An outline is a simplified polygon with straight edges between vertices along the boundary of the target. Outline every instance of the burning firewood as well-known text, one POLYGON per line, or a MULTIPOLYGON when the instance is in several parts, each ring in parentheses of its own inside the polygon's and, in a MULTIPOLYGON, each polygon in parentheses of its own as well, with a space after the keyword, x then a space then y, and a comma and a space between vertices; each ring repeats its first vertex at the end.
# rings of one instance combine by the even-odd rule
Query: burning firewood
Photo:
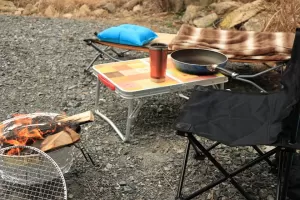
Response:
POLYGON ((51 150, 64 146, 75 143, 76 142, 80 139, 80 135, 72 129, 68 127, 65 127, 65 130, 61 131, 60 132, 53 135, 48 136, 41 144, 41 148, 40 149, 45 152, 51 150))
MULTIPOLYGON (((37 140, 41 140, 45 139, 44 144, 42 147, 46 150, 50 150, 50 147, 56 148, 73 143, 79 140, 80 136, 74 130, 82 124, 94 121, 94 114, 90 111, 85 112, 71 116, 47 114, 48 113, 37 113, 25 115, 19 115, 14 118, 7 120, 0 124, 0 148, 3 144, 10 145, 30 145, 37 140), (59 139, 64 139, 64 142, 60 142, 59 139), (51 144, 51 142, 54 143, 56 144, 51 144)), ((15 154, 20 152, 10 152, 11 154, 15 154)))

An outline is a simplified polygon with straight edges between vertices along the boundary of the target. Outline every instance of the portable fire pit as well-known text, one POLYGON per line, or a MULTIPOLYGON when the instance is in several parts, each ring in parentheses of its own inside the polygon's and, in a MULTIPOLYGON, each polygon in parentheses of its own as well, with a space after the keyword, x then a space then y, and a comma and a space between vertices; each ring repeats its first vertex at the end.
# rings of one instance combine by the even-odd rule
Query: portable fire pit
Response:
MULTIPOLYGON (((71 116, 61 115, 54 113, 43 113, 19 114, 12 118, 0 123, 0 149, 15 146, 30 146, 38 149, 43 152, 46 152, 57 164, 63 173, 67 173, 69 170, 73 162, 73 156, 74 144, 80 140, 80 125, 94 121, 94 117, 91 111, 86 112, 71 116)), ((27 174, 31 174, 25 171, 21 179, 14 177, 14 173, 6 173, 3 169, 15 166, 21 159, 23 164, 30 165, 30 163, 35 163, 39 162, 39 154, 28 154, 28 148, 9 148, 11 149, 1 154, 0 157, 5 168, 0 166, 0 175, 3 180, 10 182, 14 182, 20 184, 25 184, 32 183, 32 176, 26 175, 27 174)), ((37 173, 40 169, 36 169, 37 173)))

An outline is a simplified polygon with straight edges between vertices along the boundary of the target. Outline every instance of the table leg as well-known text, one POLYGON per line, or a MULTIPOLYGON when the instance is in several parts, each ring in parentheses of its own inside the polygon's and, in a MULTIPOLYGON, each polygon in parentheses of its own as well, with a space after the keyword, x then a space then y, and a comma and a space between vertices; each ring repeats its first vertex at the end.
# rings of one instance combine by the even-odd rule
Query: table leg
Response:
POLYGON ((125 134, 124 141, 128 141, 130 137, 130 133, 132 122, 133 118, 134 120, 133 111, 133 99, 126 100, 128 101, 128 113, 126 125, 126 130, 125 134))
POLYGON ((132 122, 137 116, 144 102, 142 100, 137 103, 136 107, 134 107, 134 99, 129 99, 127 100, 128 106, 128 111, 126 123, 125 135, 123 134, 122 133, 117 127, 109 118, 99 111, 99 100, 101 95, 100 94, 100 82, 97 78, 96 96, 95 107, 95 113, 107 122, 109 123, 119 136, 124 142, 129 141, 130 137, 132 122))
POLYGON ((225 84, 223 83, 220 84, 220 89, 223 90, 225 89, 225 84))
POLYGON ((97 78, 96 96, 95 109, 95 114, 96 114, 109 123, 116 132, 121 138, 124 142, 126 139, 119 129, 116 126, 111 120, 99 111, 99 106, 100 90, 100 82, 97 78))

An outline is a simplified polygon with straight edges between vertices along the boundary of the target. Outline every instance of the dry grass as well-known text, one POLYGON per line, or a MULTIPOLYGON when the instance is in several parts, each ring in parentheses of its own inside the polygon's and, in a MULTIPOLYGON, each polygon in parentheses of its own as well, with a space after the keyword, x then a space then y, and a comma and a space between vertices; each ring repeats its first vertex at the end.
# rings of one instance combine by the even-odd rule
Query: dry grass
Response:
POLYGON ((298 0, 276 0, 271 8, 271 10, 273 14, 265 28, 265 32, 266 31, 276 32, 274 31, 282 32, 295 32, 295 29, 300 26, 300 12, 299 14, 300 8, 300 1, 298 0))
POLYGON ((89 6, 91 9, 95 9, 100 7, 110 2, 112 2, 117 6, 115 7, 119 7, 125 3, 123 2, 128 2, 125 0, 12 0, 17 7, 24 7, 28 4, 37 4, 39 9, 41 10, 45 10, 49 5, 51 5, 58 11, 62 13, 72 12, 75 8, 76 9, 85 4, 89 6))
POLYGON ((171 9, 171 5, 170 0, 157 0, 155 1, 154 2, 156 7, 160 9, 160 10, 164 12, 166 11, 170 11, 171 9))

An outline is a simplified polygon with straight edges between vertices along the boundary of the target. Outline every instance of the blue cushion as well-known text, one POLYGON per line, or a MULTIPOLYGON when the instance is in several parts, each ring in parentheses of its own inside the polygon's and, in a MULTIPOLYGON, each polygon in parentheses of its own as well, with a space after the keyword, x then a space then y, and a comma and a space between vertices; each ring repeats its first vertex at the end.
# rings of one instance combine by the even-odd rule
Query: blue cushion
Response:
POLYGON ((135 46, 142 46, 148 43, 154 39, 157 38, 157 34, 148 28, 141 26, 129 24, 124 24, 119 26, 106 29, 103 31, 97 34, 97 36, 100 40, 108 42, 130 45, 135 46))

